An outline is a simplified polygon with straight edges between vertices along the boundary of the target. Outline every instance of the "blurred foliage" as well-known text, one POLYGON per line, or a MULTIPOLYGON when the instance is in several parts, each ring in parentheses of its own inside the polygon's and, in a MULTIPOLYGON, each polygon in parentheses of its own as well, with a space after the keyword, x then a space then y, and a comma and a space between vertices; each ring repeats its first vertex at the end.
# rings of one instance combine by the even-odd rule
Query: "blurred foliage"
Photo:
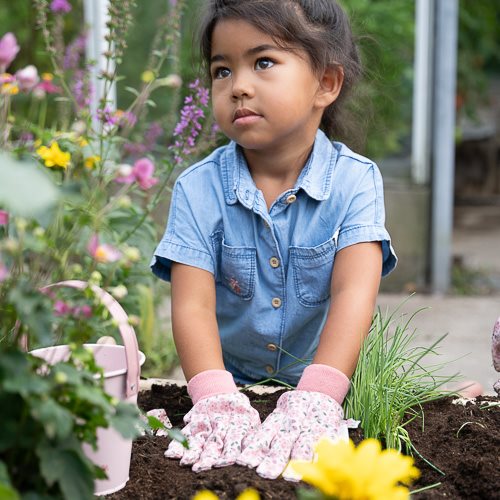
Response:
MULTIPOLYGON (((414 28, 414 1, 395 2, 388 0, 340 0, 350 15, 354 32, 359 38, 365 70, 365 79, 353 104, 354 118, 362 124, 366 134, 365 154, 378 158, 407 151, 411 129, 414 28)), ((483 103, 490 73, 500 71, 500 54, 499 5, 497 0, 460 0, 460 20, 458 70, 458 104, 470 116, 474 116, 474 108, 483 103)), ((155 34, 165 20, 167 13, 165 2, 138 2, 134 15, 138 29, 133 29, 128 37, 128 48, 121 67, 121 75, 126 77, 118 86, 119 107, 125 108, 135 97, 124 89, 128 86, 137 87, 140 82, 137 61, 147 61, 155 34)), ((34 29, 34 15, 29 0, 0 4, 0 26, 6 26, 17 35, 23 47, 14 69, 31 63, 41 67, 48 64, 39 32, 34 29)), ((193 56, 193 42, 202 0, 188 0, 182 22, 182 42, 179 48, 178 61, 167 60, 161 73, 179 73, 185 82, 192 80, 198 72, 196 49, 193 56)), ((183 96, 166 87, 156 93, 154 98, 155 106, 148 109, 150 119, 155 120, 180 106, 183 96)), ((82 17, 74 8, 66 30, 74 32, 82 28, 82 17)), ((81 10, 82 0, 73 0, 73 5, 77 4, 81 10)))
POLYGON ((476 111, 479 106, 487 105, 488 99, 488 80, 491 75, 500 73, 500 2, 493 0, 461 0, 459 15, 459 38, 457 96, 457 108, 473 120, 476 116, 476 111))
POLYGON ((401 151, 404 140, 411 132, 412 91, 414 36, 414 2, 400 2, 365 0, 341 0, 350 17, 353 31, 359 42, 365 74, 359 94, 353 104, 354 115, 364 126, 366 137, 364 152, 369 156, 379 158, 401 151))

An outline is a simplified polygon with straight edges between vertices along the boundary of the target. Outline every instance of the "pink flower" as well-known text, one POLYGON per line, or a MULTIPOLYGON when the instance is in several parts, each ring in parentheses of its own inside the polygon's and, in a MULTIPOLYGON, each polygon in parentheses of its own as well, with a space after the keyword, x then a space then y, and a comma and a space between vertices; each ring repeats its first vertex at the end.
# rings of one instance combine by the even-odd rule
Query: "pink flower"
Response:
POLYGON ((5 71, 6 69, 15 58, 20 49, 17 43, 16 37, 11 32, 7 32, 0 40, 0 73, 5 71))
POLYGON ((135 163, 129 175, 114 178, 117 183, 131 184, 134 182, 138 182, 139 186, 144 190, 146 190, 157 184, 158 178, 153 177, 155 166, 147 157, 138 159, 135 163))
POLYGON ((17 71, 15 75, 21 90, 25 90, 27 91, 32 89, 38 84, 39 80, 38 72, 35 66, 29 65, 24 68, 17 71))
POLYGON ((83 305, 81 306, 76 306, 72 311, 74 316, 79 317, 90 318, 92 315, 92 308, 88 305, 83 305))
POLYGON ((121 258, 122 254, 120 251, 111 245, 107 244, 100 244, 99 239, 97 234, 94 234, 91 238, 88 244, 87 248, 90 254, 97 262, 104 263, 109 263, 118 261, 121 258))
POLYGON ((63 316, 71 314, 72 310, 71 306, 67 303, 61 300, 56 300, 54 304, 54 315, 57 316, 63 316))
POLYGON ((67 0, 52 0, 50 7, 51 11, 55 13, 66 13, 70 12, 72 9, 71 3, 70 5, 67 0))
POLYGON ((0 211, 0 226, 7 226, 9 222, 9 214, 7 211, 1 210, 0 211))
POLYGON ((43 80, 36 86, 36 90, 37 90, 50 94, 58 94, 62 93, 62 88, 52 83, 52 81, 48 80, 43 80))

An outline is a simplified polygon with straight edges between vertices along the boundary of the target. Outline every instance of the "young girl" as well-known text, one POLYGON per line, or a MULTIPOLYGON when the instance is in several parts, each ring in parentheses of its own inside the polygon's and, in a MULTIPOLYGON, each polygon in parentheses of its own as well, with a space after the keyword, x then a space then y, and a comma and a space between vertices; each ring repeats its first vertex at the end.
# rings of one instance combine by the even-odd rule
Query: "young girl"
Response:
POLYGON ((311 459, 315 442, 324 435, 336 439, 345 425, 341 406, 372 318, 381 276, 392 271, 397 261, 384 225, 383 181, 375 164, 338 142, 330 141, 342 126, 341 112, 344 100, 361 73, 359 58, 347 17, 334 0, 210 0, 201 34, 201 51, 209 70, 214 116, 221 130, 232 141, 181 174, 175 185, 166 232, 155 253, 152 264, 154 274, 172 283, 172 315, 174 339, 194 406, 185 418, 189 451, 172 442, 165 454, 198 471, 236 463, 253 467, 264 477, 275 478, 282 473, 290 459, 311 459), (255 383, 272 377, 297 387, 281 396, 274 411, 262 425, 247 397, 239 392, 234 382, 255 383))

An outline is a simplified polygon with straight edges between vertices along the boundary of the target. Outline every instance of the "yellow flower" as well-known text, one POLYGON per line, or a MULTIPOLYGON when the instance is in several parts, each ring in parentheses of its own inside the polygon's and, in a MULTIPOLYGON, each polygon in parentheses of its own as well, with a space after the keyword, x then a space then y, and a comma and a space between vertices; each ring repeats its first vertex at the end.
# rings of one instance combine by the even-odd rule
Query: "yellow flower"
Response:
POLYGON ((88 145, 89 143, 85 138, 81 137, 78 141, 78 145, 83 148, 84 147, 88 145))
POLYGON ((19 93, 19 88, 17 84, 18 83, 12 82, 14 83, 3 83, 0 87, 0 93, 6 95, 15 95, 19 93))
POLYGON ((84 166, 89 169, 91 169, 95 167, 96 163, 97 163, 101 160, 100 156, 96 155, 88 157, 84 161, 84 166))
POLYGON ((245 490, 240 494, 238 496, 236 500, 259 500, 260 498, 258 491, 252 488, 248 488, 245 490))
POLYGON ((152 82, 155 78, 155 76, 154 72, 150 70, 145 70, 141 75, 141 79, 144 83, 148 83, 152 82))
POLYGON ((51 81, 53 80, 53 76, 52 74, 48 72, 45 72, 41 74, 41 76, 42 80, 47 81, 51 81))
MULTIPOLYGON (((236 500, 259 500, 260 498, 258 491, 252 488, 248 488, 236 497, 236 500)), ((202 490, 195 495, 191 500, 219 500, 219 497, 214 493, 208 490, 202 490)))
POLYGON ((208 490, 203 490, 199 492, 191 499, 194 500, 219 500, 218 496, 216 495, 212 492, 208 490))
POLYGON ((53 142, 49 148, 42 146, 37 149, 36 152, 42 159, 47 167, 53 167, 58 166, 66 169, 71 159, 70 153, 64 152, 60 149, 57 142, 53 142))
POLYGON ((381 450, 380 441, 373 439, 366 439, 356 449, 352 441, 343 441, 333 442, 325 438, 318 442, 315 448, 317 461, 313 462, 297 461, 291 461, 290 466, 297 473, 302 476, 302 480, 316 487, 326 495, 342 500, 403 500, 409 498, 409 492, 407 487, 400 485, 400 483, 408 484, 419 476, 419 471, 413 465, 413 459, 391 449, 381 450))

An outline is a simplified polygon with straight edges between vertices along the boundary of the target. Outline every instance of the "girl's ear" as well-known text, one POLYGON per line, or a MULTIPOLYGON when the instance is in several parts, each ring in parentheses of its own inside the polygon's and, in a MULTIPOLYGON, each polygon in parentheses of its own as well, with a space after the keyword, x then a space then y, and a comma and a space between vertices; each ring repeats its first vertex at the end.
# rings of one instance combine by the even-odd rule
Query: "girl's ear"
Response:
POLYGON ((335 101, 340 93, 344 78, 344 71, 341 65, 336 66, 331 66, 326 68, 319 82, 320 84, 316 99, 317 106, 324 109, 335 101))

